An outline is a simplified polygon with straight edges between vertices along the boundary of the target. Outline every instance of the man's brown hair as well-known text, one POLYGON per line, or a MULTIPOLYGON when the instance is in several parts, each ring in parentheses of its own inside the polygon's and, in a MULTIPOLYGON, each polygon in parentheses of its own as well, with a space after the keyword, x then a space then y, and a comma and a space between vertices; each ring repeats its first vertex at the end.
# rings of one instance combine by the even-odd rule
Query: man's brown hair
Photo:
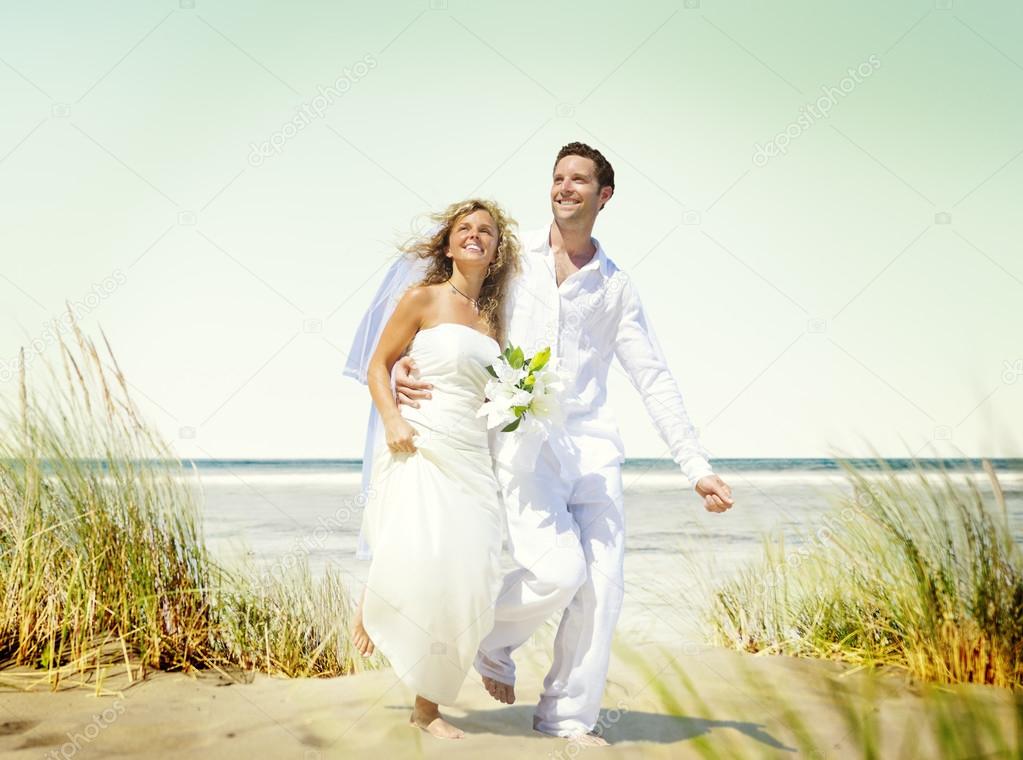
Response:
POLYGON ((609 186, 614 190, 614 171, 611 165, 600 151, 582 142, 572 142, 562 147, 557 155, 554 167, 565 156, 575 155, 593 160, 596 167, 596 177, 600 188, 609 186))

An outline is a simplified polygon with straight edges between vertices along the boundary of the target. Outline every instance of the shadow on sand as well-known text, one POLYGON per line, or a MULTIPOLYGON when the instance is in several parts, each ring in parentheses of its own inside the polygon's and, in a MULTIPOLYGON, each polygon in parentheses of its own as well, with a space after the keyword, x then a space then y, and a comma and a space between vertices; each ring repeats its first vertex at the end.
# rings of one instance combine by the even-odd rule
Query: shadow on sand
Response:
MULTIPOLYGON (((602 710, 597 724, 604 727, 602 734, 612 744, 641 741, 668 744, 694 739, 720 729, 732 729, 773 750, 795 753, 796 748, 786 745, 769 734, 763 724, 747 722, 674 716, 638 711, 602 710)), ((446 712, 454 723, 471 735, 488 734, 502 736, 531 736, 542 739, 542 734, 531 729, 534 705, 516 705, 490 710, 465 710, 464 718, 455 711, 446 712)), ((406 711, 410 708, 393 705, 391 709, 406 711)))

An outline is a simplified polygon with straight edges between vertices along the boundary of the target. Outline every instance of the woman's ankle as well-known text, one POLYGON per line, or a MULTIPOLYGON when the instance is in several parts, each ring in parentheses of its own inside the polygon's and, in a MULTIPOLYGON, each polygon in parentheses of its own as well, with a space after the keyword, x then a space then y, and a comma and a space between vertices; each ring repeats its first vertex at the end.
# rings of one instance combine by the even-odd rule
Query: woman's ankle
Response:
POLYGON ((421 718, 430 718, 439 717, 439 706, 436 704, 422 697, 417 696, 412 710, 414 715, 421 718))

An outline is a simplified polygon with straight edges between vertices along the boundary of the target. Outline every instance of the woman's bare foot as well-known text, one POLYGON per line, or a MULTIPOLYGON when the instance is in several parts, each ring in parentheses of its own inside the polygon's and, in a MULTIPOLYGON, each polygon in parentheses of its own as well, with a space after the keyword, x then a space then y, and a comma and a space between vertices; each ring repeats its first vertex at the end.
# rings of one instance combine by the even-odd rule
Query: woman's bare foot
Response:
POLYGON ((514 704, 515 698, 514 687, 487 676, 482 676, 483 684, 491 696, 498 701, 507 704, 514 704))
POLYGON ((362 597, 355 613, 350 635, 353 643, 356 649, 362 656, 367 657, 373 654, 375 650, 375 645, 363 625, 363 618, 362 611, 365 598, 365 588, 362 597))
POLYGON ((437 705, 417 695, 416 702, 409 719, 410 725, 416 726, 432 736, 443 739, 460 739, 464 737, 464 731, 451 724, 440 715, 437 705))

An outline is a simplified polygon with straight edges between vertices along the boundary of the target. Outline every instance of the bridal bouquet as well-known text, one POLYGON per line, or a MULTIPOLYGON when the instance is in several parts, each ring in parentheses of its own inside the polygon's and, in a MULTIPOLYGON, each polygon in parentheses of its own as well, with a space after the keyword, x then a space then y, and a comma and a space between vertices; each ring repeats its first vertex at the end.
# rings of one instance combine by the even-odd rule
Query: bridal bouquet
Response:
POLYGON ((521 424, 546 430, 562 416, 557 396, 563 388, 563 381, 555 366, 556 362, 551 356, 551 350, 548 346, 530 358, 526 358, 521 348, 508 346, 495 364, 488 366, 487 370, 492 377, 485 387, 486 401, 477 412, 477 416, 486 416, 488 429, 502 424, 501 432, 511 432, 519 428, 521 424))

